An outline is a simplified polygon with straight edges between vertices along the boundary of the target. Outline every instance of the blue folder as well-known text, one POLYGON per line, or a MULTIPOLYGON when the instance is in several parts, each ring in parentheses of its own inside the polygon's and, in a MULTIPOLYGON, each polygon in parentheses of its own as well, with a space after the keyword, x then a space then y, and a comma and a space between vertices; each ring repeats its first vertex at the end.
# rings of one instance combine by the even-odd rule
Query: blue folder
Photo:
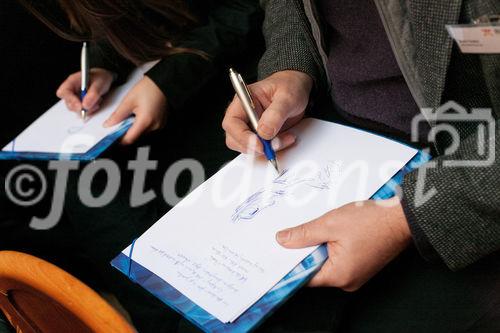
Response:
MULTIPOLYGON (((326 246, 321 246, 304 260, 289 273, 274 287, 235 321, 231 323, 223 323, 208 313, 159 277, 134 261, 128 256, 122 253, 112 261, 112 265, 136 283, 140 285, 173 309, 182 315, 203 331, 211 333, 220 333, 229 332, 234 333, 249 332, 255 329, 281 305, 289 299, 295 292, 309 281, 321 267, 328 257, 326 246)), ((429 161, 432 157, 425 152, 419 151, 416 156, 371 198, 375 200, 381 200, 393 197, 397 186, 402 183, 404 175, 429 161)))
POLYGON ((133 118, 129 118, 122 123, 118 129, 110 134, 94 145, 91 149, 84 153, 72 154, 51 153, 37 152, 20 152, 15 150, 15 140, 11 143, 12 151, 0 151, 0 160, 65 160, 88 161, 94 160, 113 144, 117 140, 124 135, 133 124, 133 118))

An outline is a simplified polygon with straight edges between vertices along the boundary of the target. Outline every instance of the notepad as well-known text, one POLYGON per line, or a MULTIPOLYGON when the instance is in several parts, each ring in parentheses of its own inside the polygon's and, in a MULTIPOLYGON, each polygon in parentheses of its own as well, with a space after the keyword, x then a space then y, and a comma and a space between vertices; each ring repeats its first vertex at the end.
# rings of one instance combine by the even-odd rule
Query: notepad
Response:
POLYGON ((42 115, 19 135, 3 148, 0 154, 0 159, 56 160, 62 159, 83 160, 91 160, 97 157, 126 132, 133 122, 132 117, 113 127, 105 128, 103 124, 115 110, 129 91, 143 78, 143 73, 153 65, 148 64, 133 71, 125 84, 116 88, 107 95, 100 110, 91 116, 84 123, 79 112, 71 112, 61 100, 42 115))
MULTIPOLYGON (((295 250, 284 249, 274 240, 277 231, 310 221, 333 209, 350 202, 369 199, 385 184, 417 155, 418 151, 410 147, 376 135, 349 127, 314 119, 306 119, 293 129, 299 140, 294 147, 278 154, 282 173, 278 176, 266 160, 248 155, 240 155, 182 201, 139 238, 113 262, 116 267, 126 272, 124 257, 133 260, 129 262, 141 268, 141 278, 135 281, 143 285, 165 283, 175 290, 177 299, 181 295, 221 323, 216 329, 208 328, 184 308, 173 306, 208 332, 224 331, 223 327, 235 322, 257 302, 276 287, 283 278, 317 251, 318 247, 295 250)), ((148 285, 147 289, 154 292, 154 287, 148 285)), ((260 321, 266 314, 262 314, 258 317, 260 321)))

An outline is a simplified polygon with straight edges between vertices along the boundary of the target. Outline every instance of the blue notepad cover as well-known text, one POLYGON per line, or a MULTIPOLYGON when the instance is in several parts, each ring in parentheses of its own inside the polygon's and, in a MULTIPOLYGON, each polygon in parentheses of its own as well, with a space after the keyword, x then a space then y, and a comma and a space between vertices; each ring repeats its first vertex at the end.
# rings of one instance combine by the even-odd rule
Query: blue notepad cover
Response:
MULTIPOLYGON (((159 277, 131 259, 126 255, 121 253, 110 263, 136 283, 140 285, 167 305, 179 313, 203 331, 211 333, 222 333, 226 332, 236 333, 253 331, 282 304, 288 300, 296 291, 310 280, 321 267, 328 257, 326 246, 323 245, 305 259, 289 273, 274 287, 235 321, 231 323, 223 323, 204 310, 159 277)), ((432 156, 420 150, 414 158, 371 198, 375 200, 389 199, 395 195, 396 188, 402 183, 404 175, 429 161, 432 156)))
POLYGON ((54 153, 32 152, 2 151, 0 151, 0 160, 58 160, 93 161, 99 156, 117 140, 125 134, 132 125, 134 120, 133 118, 129 118, 122 123, 118 129, 104 138, 85 153, 79 154, 66 154, 54 153))

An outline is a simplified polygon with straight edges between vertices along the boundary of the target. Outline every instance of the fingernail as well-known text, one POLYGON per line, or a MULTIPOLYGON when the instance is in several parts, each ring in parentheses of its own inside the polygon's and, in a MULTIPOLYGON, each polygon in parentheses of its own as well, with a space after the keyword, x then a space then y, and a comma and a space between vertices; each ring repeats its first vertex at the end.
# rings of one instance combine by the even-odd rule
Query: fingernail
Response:
POLYGON ((256 136, 252 136, 252 137, 249 141, 248 147, 249 151, 253 151, 259 154, 263 154, 263 149, 262 145, 260 141, 256 136))
POLYGON ((282 143, 280 139, 278 138, 276 138, 272 140, 271 144, 272 148, 276 151, 276 150, 280 150, 282 147, 282 143))
POLYGON ((275 133, 274 129, 271 128, 266 125, 260 125, 258 131, 268 137, 274 137, 275 133))
POLYGON ((272 147, 275 151, 280 150, 293 144, 296 140, 295 136, 291 135, 287 135, 281 138, 274 138, 272 141, 272 147))
POLYGON ((284 143, 283 142, 284 146, 289 146, 295 143, 296 142, 296 138, 295 136, 290 134, 290 135, 285 136, 283 139, 284 143))
POLYGON ((278 243, 282 244, 282 245, 286 243, 290 240, 291 236, 291 231, 289 230, 284 230, 279 232, 278 232, 276 236, 276 241, 277 239, 278 243))

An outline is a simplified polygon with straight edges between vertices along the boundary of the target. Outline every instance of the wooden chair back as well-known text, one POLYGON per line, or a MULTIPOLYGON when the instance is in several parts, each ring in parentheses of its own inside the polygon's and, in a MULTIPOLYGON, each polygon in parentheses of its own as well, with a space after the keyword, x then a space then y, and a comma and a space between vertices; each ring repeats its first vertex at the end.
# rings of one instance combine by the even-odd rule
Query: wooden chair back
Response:
POLYGON ((8 251, 0 251, 0 308, 17 332, 28 333, 41 333, 64 332, 78 333, 91 332, 103 332, 136 333, 135 329, 110 305, 94 291, 74 277, 57 267, 43 260, 23 253, 8 251))

